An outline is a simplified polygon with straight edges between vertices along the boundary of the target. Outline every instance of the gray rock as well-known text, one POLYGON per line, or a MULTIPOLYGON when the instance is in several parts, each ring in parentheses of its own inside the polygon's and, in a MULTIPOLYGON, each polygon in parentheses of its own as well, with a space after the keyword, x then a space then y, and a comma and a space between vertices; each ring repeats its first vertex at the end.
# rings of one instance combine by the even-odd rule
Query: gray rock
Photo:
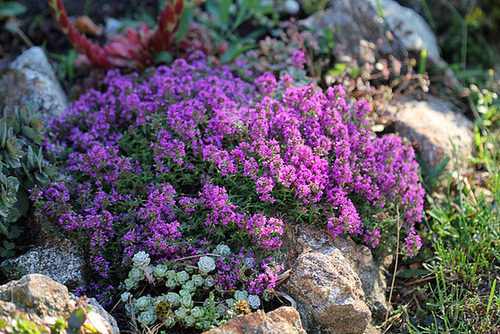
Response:
POLYGON ((439 54, 439 49, 435 36, 425 20, 411 9, 403 7, 392 0, 379 0, 383 15, 383 19, 378 11, 377 0, 331 0, 328 8, 300 21, 300 24, 306 27, 312 27, 324 29, 337 29, 335 35, 338 42, 344 46, 344 54, 353 57, 359 57, 359 44, 362 39, 375 44, 382 38, 385 42, 379 50, 379 56, 385 57, 391 54, 401 61, 410 56, 419 59, 421 50, 425 47, 428 51, 428 63, 433 66, 440 66, 445 64, 439 54), (391 33, 395 38, 386 41, 387 32, 391 33))
POLYGON ((302 328, 300 316, 294 308, 285 306, 272 311, 266 314, 263 310, 259 310, 241 317, 234 318, 224 325, 218 328, 204 332, 204 334, 236 334, 259 333, 301 334, 306 334, 306 331, 302 328))
POLYGON ((430 97, 427 101, 407 100, 400 101, 400 111, 396 114, 395 129, 402 136, 408 138, 411 143, 416 146, 421 156, 427 163, 432 170, 440 161, 446 157, 452 157, 448 168, 452 170, 456 167, 455 163, 453 147, 449 140, 456 146, 460 161, 464 162, 461 167, 465 167, 469 158, 472 154, 474 145, 473 140, 473 123, 463 115, 456 112, 453 106, 450 102, 436 98, 430 97))
MULTIPOLYGON (((438 45, 436 37, 426 21, 412 9, 402 6, 392 0, 381 0, 380 2, 387 26, 397 40, 401 42, 404 48, 408 51, 410 55, 419 59, 420 53, 425 47, 427 50, 427 59, 435 66, 444 66, 445 62, 441 59, 438 45)), ((370 0, 372 5, 376 5, 376 0, 370 0)))
POLYGON ((426 21, 433 24, 436 31, 443 31, 449 28, 452 23, 452 20, 456 20, 456 13, 450 8, 454 8, 457 12, 462 14, 467 12, 472 2, 467 0, 425 1, 427 2, 411 0, 397 0, 398 3, 405 7, 409 7, 426 19, 426 21), (428 12, 424 5, 425 4, 428 8, 428 12))
POLYGON ((62 113, 68 104, 68 100, 49 63, 41 48, 37 47, 32 47, 26 51, 9 65, 8 69, 0 79, 0 107, 2 111, 5 106, 12 108, 22 105, 32 105, 36 112, 40 112, 44 121, 62 113))
MULTIPOLYGON (((0 286, 0 320, 9 323, 13 322, 11 316, 13 311, 18 311, 24 313, 27 319, 41 326, 45 325, 47 317, 53 317, 58 316, 67 318, 75 308, 77 304, 77 299, 73 296, 69 295, 67 288, 63 285, 58 283, 46 276, 38 274, 33 274, 25 276, 18 280, 10 282, 4 285, 0 286)), ((92 301, 87 301, 83 300, 83 306, 87 307, 87 303, 91 304, 92 311, 87 314, 87 321, 91 321, 96 328, 100 329, 100 333, 107 334, 116 334, 120 333, 115 321, 113 317, 106 312, 102 307, 94 305, 92 301)))
MULTIPOLYGON (((109 314, 97 301, 95 298, 88 298, 87 302, 91 307, 93 312, 94 312, 102 317, 106 320, 108 324, 112 334, 116 334, 120 333, 120 330, 114 317, 109 314)), ((75 296, 73 298, 76 300, 75 296)))
POLYGON ((40 47, 32 47, 24 52, 9 65, 9 69, 21 71, 25 69, 28 69, 46 77, 52 81, 58 81, 49 62, 43 51, 40 47))
POLYGON ((82 275, 85 262, 82 251, 69 241, 65 241, 57 244, 47 244, 38 246, 27 253, 14 258, 3 261, 0 266, 12 266, 15 272, 19 272, 23 274, 42 274, 48 276, 58 283, 63 284, 71 288, 77 287, 78 282, 84 281, 82 275))
POLYGON ((105 26, 103 30, 103 34, 105 35, 107 40, 110 41, 114 36, 118 34, 120 30, 124 27, 124 23, 121 21, 117 19, 113 18, 108 18, 107 17, 105 26))

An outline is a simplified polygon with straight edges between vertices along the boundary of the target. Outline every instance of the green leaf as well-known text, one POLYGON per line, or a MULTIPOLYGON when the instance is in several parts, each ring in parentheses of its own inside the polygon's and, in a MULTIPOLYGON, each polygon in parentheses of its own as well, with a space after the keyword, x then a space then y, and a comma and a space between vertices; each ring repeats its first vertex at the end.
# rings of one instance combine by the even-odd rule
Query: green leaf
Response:
POLYGON ((446 157, 437 164, 425 178, 425 183, 430 184, 436 181, 443 173, 450 160, 450 157, 446 157))
POLYGON ((10 226, 8 236, 7 234, 7 238, 12 239, 14 239, 18 237, 22 234, 23 230, 18 227, 18 226, 14 224, 10 226))
POLYGON ((219 13, 218 5, 217 1, 206 1, 205 4, 205 9, 210 15, 214 17, 218 17, 219 13))
POLYGON ((425 47, 421 50, 420 59, 420 60, 418 72, 420 74, 424 74, 426 69, 427 55, 427 48, 425 47))
POLYGON ((84 309, 82 308, 76 308, 71 314, 68 320, 68 325, 73 328, 79 329, 84 323, 86 319, 86 315, 84 309))
POLYGON ((383 20, 385 20, 385 17, 384 12, 382 6, 380 2, 380 0, 378 0, 376 1, 377 11, 378 13, 380 18, 383 20))
POLYGON ((28 212, 30 205, 30 201, 27 192, 23 189, 19 189, 16 196, 17 200, 15 204, 15 208, 19 211, 19 216, 23 216, 28 212))
POLYGON ((18 221, 21 216, 20 212, 19 211, 16 207, 12 207, 9 211, 9 216, 7 217, 7 221, 10 223, 14 223, 18 221))
POLYGON ((31 116, 28 108, 24 105, 19 108, 19 114, 24 124, 29 124, 31 120, 31 116))
POLYGON ((12 156, 18 158, 19 158, 23 157, 25 153, 21 150, 20 144, 21 144, 19 140, 17 138, 13 137, 12 137, 7 140, 6 145, 7 149, 12 156))
POLYGON ((26 7, 20 3, 16 2, 1 2, 0 0, 0 18, 15 16, 20 15, 26 12, 26 7))
POLYGON ((249 2, 249 0, 244 0, 242 1, 241 1, 238 7, 238 12, 235 20, 230 30, 233 31, 241 25, 246 18, 248 14, 247 10, 249 2))
POLYGON ((410 269, 409 269, 402 271, 403 272, 397 274, 397 277, 404 278, 410 278, 419 276, 423 276, 429 274, 429 271, 425 269, 418 269, 414 270, 410 269))
POLYGON ((7 125, 4 118, 3 120, 0 120, 0 148, 3 147, 5 147, 8 133, 7 125))
POLYGON ((422 158, 418 155, 417 155, 415 159, 419 165, 421 170, 421 173, 424 175, 428 175, 431 171, 430 172, 430 167, 428 163, 422 158))
POLYGON ((6 143, 7 148, 10 154, 6 156, 4 156, 5 160, 10 167, 16 169, 14 168, 19 168, 22 166, 20 160, 20 158, 25 154, 21 151, 17 150, 17 143, 10 140, 9 139, 6 143))
POLYGON ((3 243, 3 247, 7 250, 11 250, 15 248, 15 244, 14 242, 10 242, 6 240, 4 240, 3 243))
POLYGON ((9 195, 10 196, 15 196, 19 188, 19 182, 17 178, 13 176, 10 176, 5 179, 1 181, 7 186, 7 191, 2 194, 2 198, 5 194, 5 196, 9 195))
POLYGON ((340 76, 347 68, 347 64, 343 63, 338 63, 336 64, 335 64, 334 68, 331 69, 327 71, 327 75, 336 76, 340 76))
POLYGON ((10 258, 14 256, 15 254, 15 252, 11 250, 7 250, 2 247, 0 247, 0 256, 6 258, 10 258))
POLYGON ((30 125, 38 132, 42 132, 43 130, 43 125, 41 120, 37 118, 32 118, 31 121, 30 125))
POLYGON ((24 161, 27 162, 26 174, 28 174, 30 169, 34 167, 36 164, 35 165, 36 160, 36 156, 34 154, 33 150, 31 146, 28 146, 28 151, 26 155, 24 157, 24 161))
POLYGON ((161 51, 159 52, 154 54, 154 63, 157 64, 167 63, 166 64, 173 62, 173 58, 171 54, 167 51, 161 51))
POLYGON ((5 225, 3 224, 1 218, 0 221, 0 232, 4 234, 6 236, 8 235, 8 231, 5 225))
POLYGON ((43 176, 47 178, 52 177, 55 173, 55 171, 53 167, 49 165, 45 165, 44 167, 43 165, 43 176))
POLYGON ((21 130, 21 122, 19 118, 17 117, 12 116, 8 116, 7 119, 9 123, 7 124, 13 129, 13 133, 18 134, 21 130))
MULTIPOLYGON (((8 216, 8 212, 11 206, 10 205, 8 206, 3 199, 3 195, 1 199, 0 197, 0 221, 2 221, 8 216)), ((2 187, 2 191, 4 191, 4 187, 2 187)))
POLYGON ((232 44, 224 54, 221 58, 221 62, 223 63, 232 61, 240 54, 254 48, 258 46, 258 44, 245 45, 241 45, 244 43, 239 42, 238 43, 232 44))
POLYGON ((184 9, 181 15, 181 18, 179 27, 177 33, 176 39, 178 43, 180 43, 187 32, 188 31, 190 22, 192 21, 194 16, 195 10, 194 8, 190 8, 188 9, 184 9))
POLYGON ((221 2, 219 8, 219 19, 221 26, 222 27, 226 27, 228 22, 229 16, 229 11, 232 0, 221 0, 221 2))
POLYGON ((22 134, 26 137, 30 139, 35 143, 39 145, 43 142, 43 136, 39 133, 30 127, 23 125, 22 128, 22 134))
POLYGON ((362 70, 358 67, 355 67, 351 69, 351 73, 352 77, 357 77, 358 75, 361 71, 362 70))

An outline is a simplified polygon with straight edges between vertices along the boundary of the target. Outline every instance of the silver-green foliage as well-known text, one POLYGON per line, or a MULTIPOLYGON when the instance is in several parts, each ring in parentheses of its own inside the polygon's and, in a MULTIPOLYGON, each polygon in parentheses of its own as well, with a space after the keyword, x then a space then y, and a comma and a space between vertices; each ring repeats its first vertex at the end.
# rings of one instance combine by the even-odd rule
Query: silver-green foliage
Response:
MULTIPOLYGON (((216 290, 214 286, 215 265, 214 258, 210 255, 200 256, 197 266, 187 265, 176 265, 172 263, 162 263, 151 266, 149 255, 141 251, 133 256, 133 267, 123 285, 126 291, 121 295, 121 299, 130 318, 135 319, 145 328, 158 324, 167 328, 178 326, 200 330, 208 330, 216 327, 239 315, 261 308, 260 296, 250 294, 244 290, 235 290, 233 295, 215 296, 216 290), (146 282, 155 287, 153 294, 142 295, 146 282)), ((223 250, 226 257, 232 254, 230 248, 223 245, 216 250, 223 250)), ((221 256, 216 251, 214 256, 221 256)))
POLYGON ((15 222, 29 210, 28 190, 35 185, 42 185, 47 182, 53 173, 52 169, 44 159, 41 147, 44 137, 42 131, 42 123, 32 112, 29 107, 23 106, 12 110, 6 107, 1 114, 0 125, 0 186, 1 190, 0 207, 0 232, 9 237, 11 224, 15 222))

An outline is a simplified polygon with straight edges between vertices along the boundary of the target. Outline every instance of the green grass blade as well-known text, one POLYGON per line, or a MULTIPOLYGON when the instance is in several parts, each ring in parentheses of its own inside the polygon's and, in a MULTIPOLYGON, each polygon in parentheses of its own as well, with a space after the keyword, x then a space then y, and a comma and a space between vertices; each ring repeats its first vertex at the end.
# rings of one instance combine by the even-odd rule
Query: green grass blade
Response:
POLYGON ((381 5, 380 0, 377 0, 376 3, 377 7, 377 11, 379 15, 382 20, 385 20, 385 17, 382 6, 381 5))
POLYGON ((420 55, 420 59, 418 73, 422 75, 424 74, 426 70, 427 54, 427 49, 425 46, 421 51, 420 55))
POLYGON ((488 303, 486 312, 485 317, 488 317, 491 307, 494 295, 495 295, 496 281, 497 283, 496 279, 495 279, 492 285, 491 289, 488 303))

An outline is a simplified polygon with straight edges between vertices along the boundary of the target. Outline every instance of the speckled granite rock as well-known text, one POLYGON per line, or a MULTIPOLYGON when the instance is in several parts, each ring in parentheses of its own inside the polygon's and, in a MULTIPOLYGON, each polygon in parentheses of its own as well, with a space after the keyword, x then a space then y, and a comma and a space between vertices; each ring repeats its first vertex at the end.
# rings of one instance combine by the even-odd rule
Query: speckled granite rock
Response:
POLYGON ((296 261, 289 278, 284 287, 289 294, 295 299, 304 324, 304 328, 311 334, 329 333, 334 334, 360 334, 364 332, 371 319, 371 313, 364 301, 364 294, 360 279, 350 266, 348 262, 336 248, 332 248, 332 253, 328 254, 313 251, 301 253, 296 261))
POLYGON ((261 333, 274 334, 306 334, 306 331, 302 327, 298 311, 291 307, 281 307, 266 314, 263 310, 261 310, 233 319, 221 327, 208 331, 204 332, 204 334, 247 334, 252 333, 256 334, 261 333))
POLYGON ((0 299, 14 304, 18 309, 36 309, 36 315, 41 317, 44 315, 55 315, 71 311, 71 306, 67 288, 63 285, 56 282, 45 276, 37 274, 25 276, 19 280, 10 282, 0 287, 0 299))
POLYGON ((83 281, 82 273, 85 262, 82 251, 68 240, 57 244, 50 244, 40 245, 28 252, 15 258, 3 261, 0 266, 12 266, 15 272, 20 272, 24 274, 34 274, 36 273, 45 275, 51 278, 58 283, 63 284, 71 288, 76 287, 79 282, 83 281))
POLYGON ((68 105, 68 100, 49 63, 42 49, 38 47, 32 47, 26 51, 9 65, 8 69, 0 79, 0 111, 6 106, 13 108, 20 105, 32 105, 36 112, 40 112, 43 120, 51 118, 56 115, 60 115, 68 105))
POLYGON ((340 253, 361 281, 362 287, 364 294, 364 300, 370 309, 374 318, 382 319, 385 315, 389 306, 386 299, 386 289, 387 285, 383 269, 375 261, 369 248, 363 245, 356 244, 350 237, 342 235, 336 238, 332 238, 328 231, 316 227, 310 224, 293 224, 287 223, 287 227, 285 230, 285 243, 293 257, 289 259, 288 265, 292 265, 296 257, 301 254, 311 252, 317 252, 328 255, 335 254, 340 251, 340 253))
POLYGON ((383 271, 375 261, 370 250, 367 246, 356 244, 352 239, 344 235, 342 235, 336 238, 332 238, 331 246, 338 248, 342 254, 349 262, 354 271, 357 273, 362 283, 362 288, 365 294, 365 301, 372 313, 373 317, 380 320, 384 319, 390 305, 387 301, 386 296, 387 283, 383 271))
MULTIPOLYGON (((63 285, 58 283, 46 276, 37 274, 30 274, 19 279, 0 286, 0 321, 4 321, 8 323, 12 322, 11 312, 16 311, 23 312, 28 320, 35 322, 39 325, 43 325, 45 316, 58 316, 67 317, 76 306, 77 299, 69 294, 67 288, 63 285)), ((101 328, 107 328, 107 333, 102 331, 102 334, 116 334, 120 333, 119 329, 114 318, 108 314, 102 307, 95 306, 90 302, 92 309, 90 317, 101 324, 101 328)))

